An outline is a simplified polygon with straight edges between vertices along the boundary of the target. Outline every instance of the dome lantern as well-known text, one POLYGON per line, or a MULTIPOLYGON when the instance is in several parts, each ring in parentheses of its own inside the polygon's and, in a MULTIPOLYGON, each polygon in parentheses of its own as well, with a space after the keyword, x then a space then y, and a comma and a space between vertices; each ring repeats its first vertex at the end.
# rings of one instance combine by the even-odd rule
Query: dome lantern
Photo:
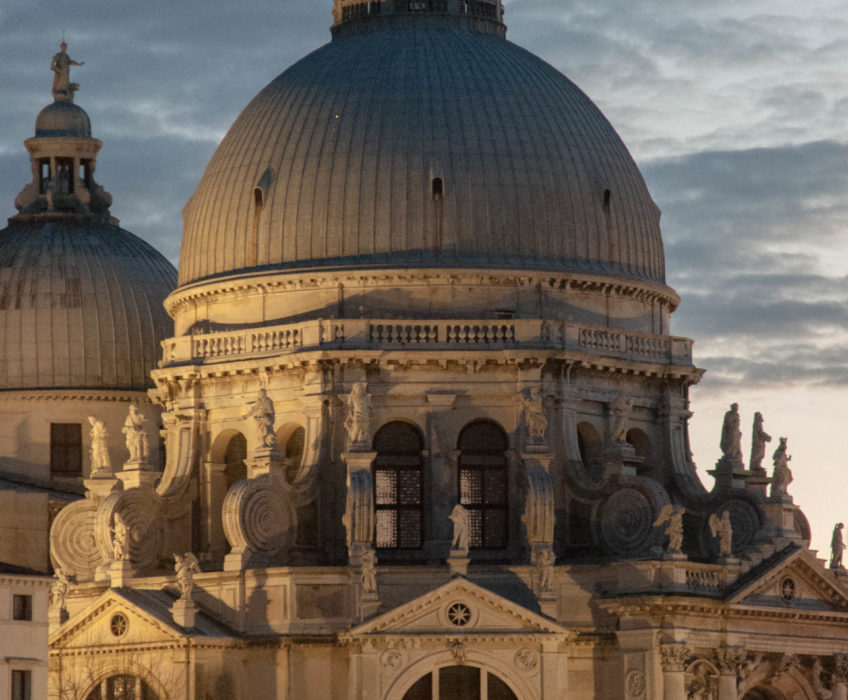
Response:
POLYGON ((350 32, 369 31, 374 22, 392 17, 421 17, 425 16, 454 18, 453 22, 464 22, 471 30, 504 36, 506 28, 503 23, 504 8, 499 0, 334 0, 334 19, 333 32, 334 36, 350 32))
POLYGON ((59 215, 101 219, 115 223, 108 212, 113 198, 93 178, 97 155, 102 145, 101 141, 92 137, 89 117, 83 109, 74 103, 74 94, 80 86, 70 81, 70 67, 85 65, 73 60, 67 53, 67 44, 63 41, 59 52, 52 58, 51 69, 54 73, 52 92, 55 101, 43 109, 36 119, 35 136, 24 142, 30 154, 33 179, 16 198, 15 205, 21 216, 59 215))

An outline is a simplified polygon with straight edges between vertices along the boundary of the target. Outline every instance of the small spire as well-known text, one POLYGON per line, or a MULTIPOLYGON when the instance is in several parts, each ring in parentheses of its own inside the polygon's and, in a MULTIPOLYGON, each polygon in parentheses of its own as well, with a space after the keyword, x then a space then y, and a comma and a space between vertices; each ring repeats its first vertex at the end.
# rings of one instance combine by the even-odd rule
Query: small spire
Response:
POLYGON ((64 39, 64 31, 63 33, 63 40, 60 46, 60 52, 53 56, 50 67, 54 74, 52 90, 53 97, 57 101, 73 102, 74 94, 79 88, 79 84, 70 82, 70 66, 83 66, 84 62, 77 62, 70 58, 66 51, 67 45, 64 39))

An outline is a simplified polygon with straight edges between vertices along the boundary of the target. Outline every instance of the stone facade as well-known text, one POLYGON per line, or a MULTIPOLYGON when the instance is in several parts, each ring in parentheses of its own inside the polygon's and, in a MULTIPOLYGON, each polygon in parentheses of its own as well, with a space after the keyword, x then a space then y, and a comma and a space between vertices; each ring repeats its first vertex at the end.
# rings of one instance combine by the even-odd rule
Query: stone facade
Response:
MULTIPOLYGON (((741 461, 738 406, 728 412, 713 491, 706 491, 697 476, 688 446, 689 388, 700 380, 689 340, 669 335, 669 318, 680 300, 664 283, 655 206, 612 127, 562 76, 551 77, 553 109, 564 110, 572 97, 586 119, 579 139, 555 127, 531 135, 583 158, 597 180, 573 170, 541 200, 516 183, 516 202, 539 218, 539 241, 517 241, 488 232, 479 255, 461 249, 483 219, 461 213, 473 204, 495 213, 495 173, 453 190, 448 165, 425 165, 415 156, 420 131, 397 122, 389 131, 401 169, 421 165, 427 181, 426 229, 452 196, 453 216, 415 251, 374 248, 372 222, 340 195, 318 206, 312 195, 336 172, 321 159, 280 153, 280 124, 256 125, 257 104, 282 104, 304 86, 342 90, 309 71, 362 51, 398 49, 413 36, 451 52, 464 45, 495 51, 519 73, 530 65, 505 43, 498 3, 338 2, 333 42, 269 86, 233 127, 215 158, 239 158, 238 144, 251 143, 250 168, 211 169, 187 208, 180 286, 165 302, 175 328, 152 375, 151 400, 162 412, 166 465, 127 463, 85 479, 86 497, 63 509, 51 527, 51 556, 69 583, 53 613, 50 642, 51 697, 326 698, 405 700, 470 697, 536 699, 642 698, 659 699, 845 698, 848 599, 843 571, 828 570, 809 548, 808 522, 787 491, 767 495, 771 478, 741 461), (294 198, 328 237, 322 253, 287 246, 302 234, 273 197, 294 198), (545 258, 552 222, 558 221, 572 256, 545 258), (552 213, 569 191, 582 215, 565 224, 552 213), (602 178, 611 152, 619 169, 615 187, 602 178), (456 246, 440 257, 449 231, 456 246)), ((502 143, 516 162, 532 162, 513 132, 485 142, 470 123, 464 137, 486 164, 502 143)), ((369 162, 368 134, 355 132, 345 162, 369 162)), ((377 217, 395 211, 395 197, 375 195, 360 181, 377 217)), ((439 103, 439 95, 413 93, 398 91, 401 104, 439 103)), ((415 238, 415 215, 405 212, 394 222, 415 238)), ((521 110, 487 81, 485 95, 521 110)), ((532 167, 526 181, 545 182, 545 173, 532 167)), ((448 136, 431 147, 450 151, 448 136)), ((448 79, 451 63, 433 67, 448 79)))

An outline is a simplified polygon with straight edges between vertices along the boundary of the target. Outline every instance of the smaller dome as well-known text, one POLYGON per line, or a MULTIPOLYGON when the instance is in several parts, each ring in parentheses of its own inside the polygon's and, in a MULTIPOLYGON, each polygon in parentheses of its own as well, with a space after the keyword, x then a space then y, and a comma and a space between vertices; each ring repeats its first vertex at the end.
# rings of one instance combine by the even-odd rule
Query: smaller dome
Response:
POLYGON ((91 138, 91 126, 89 117, 83 109, 72 102, 66 101, 56 101, 43 109, 39 114, 36 120, 36 137, 62 137, 91 138))

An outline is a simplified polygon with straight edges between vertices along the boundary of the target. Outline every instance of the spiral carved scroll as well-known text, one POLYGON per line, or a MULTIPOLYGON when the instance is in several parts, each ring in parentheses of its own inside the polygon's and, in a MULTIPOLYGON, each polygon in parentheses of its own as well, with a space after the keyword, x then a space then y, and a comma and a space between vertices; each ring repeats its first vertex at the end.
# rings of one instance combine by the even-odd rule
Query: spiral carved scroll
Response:
POLYGON ((607 549, 620 556, 633 556, 646 551, 654 544, 660 532, 652 526, 661 506, 668 501, 668 497, 662 487, 641 478, 620 487, 611 494, 601 506, 600 513, 600 530, 602 539, 607 549))
POLYGON ((93 500, 84 499, 67 505, 56 515, 50 531, 50 546, 51 558, 54 566, 75 574, 78 581, 93 579, 97 567, 103 560, 97 546, 95 528, 97 505, 93 500))
POLYGON ((164 537, 164 529, 159 499, 154 494, 138 489, 131 489, 127 491, 112 493, 101 503, 98 510, 95 529, 98 548, 102 557, 107 560, 114 559, 112 540, 112 531, 115 515, 120 514, 128 530, 129 558, 133 568, 139 570, 156 565, 164 537))
POLYGON ((279 559, 287 554, 294 540, 296 518, 287 492, 278 477, 264 476, 259 478, 242 480, 233 485, 226 495, 222 510, 223 528, 228 541, 235 551, 249 551, 270 559, 279 559))

